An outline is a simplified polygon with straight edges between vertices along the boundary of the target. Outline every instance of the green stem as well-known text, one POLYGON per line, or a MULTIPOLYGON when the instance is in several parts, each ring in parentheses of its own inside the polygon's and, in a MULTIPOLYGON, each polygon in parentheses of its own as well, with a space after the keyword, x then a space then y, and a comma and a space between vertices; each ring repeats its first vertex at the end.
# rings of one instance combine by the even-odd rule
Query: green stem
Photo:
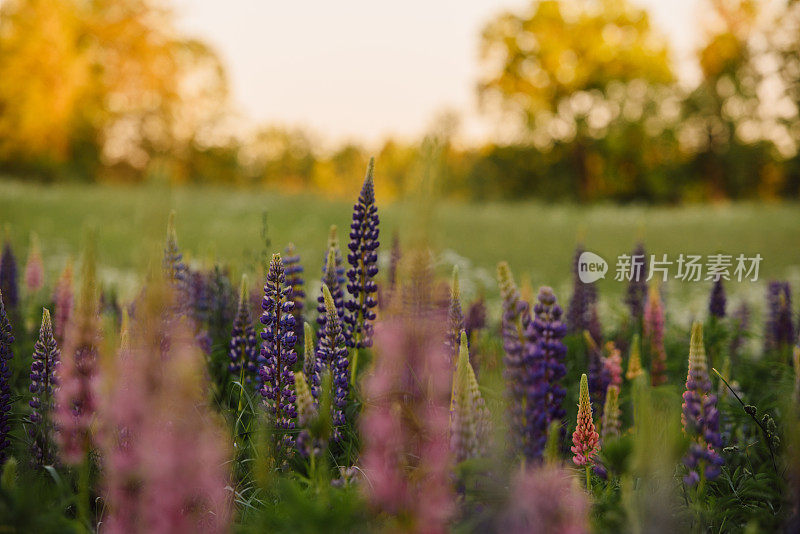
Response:
POLYGON ((587 491, 591 493, 592 489, 591 488, 591 468, 589 463, 587 462, 586 467, 585 465, 586 481, 586 487, 587 491))
POLYGON ((90 460, 87 454, 84 462, 81 463, 79 470, 77 513, 79 521, 86 526, 89 532, 91 532, 90 505, 90 460))
POLYGON ((242 362, 240 376, 240 381, 239 385, 240 389, 239 393, 237 410, 237 414, 234 431, 234 446, 237 453, 238 454, 240 450, 239 436, 240 437, 239 429, 242 417, 243 407, 244 372, 245 368, 244 362, 242 362))

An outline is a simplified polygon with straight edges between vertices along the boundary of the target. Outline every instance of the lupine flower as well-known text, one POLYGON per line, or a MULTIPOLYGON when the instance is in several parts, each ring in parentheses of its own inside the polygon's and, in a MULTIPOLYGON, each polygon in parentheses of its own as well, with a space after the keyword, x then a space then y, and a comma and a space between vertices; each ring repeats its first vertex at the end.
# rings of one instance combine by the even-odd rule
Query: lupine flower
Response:
POLYGON ((525 449, 526 458, 540 458, 546 442, 548 427, 552 421, 560 420, 566 415, 562 404, 567 391, 560 383, 567 372, 564 363, 567 349, 562 340, 566 333, 566 327, 561 321, 562 311, 551 288, 543 286, 539 291, 534 309, 535 317, 528 327, 528 339, 535 339, 534 350, 524 372, 524 382, 527 387, 527 397, 525 409, 526 438, 525 449))
POLYGON ((657 284, 654 284, 650 286, 648 299, 644 314, 644 337, 649 341, 651 364, 650 374, 651 378, 651 384, 656 387, 667 382, 666 371, 666 352, 664 346, 664 310, 657 284))
POLYGON ((576 431, 572 434, 573 444, 570 450, 574 453, 573 462, 577 465, 595 464, 595 456, 599 451, 599 435, 596 431, 592 416, 592 410, 588 387, 587 375, 583 373, 581 377, 576 431))
POLYGON ((466 332, 462 331, 451 399, 450 446, 457 463, 468 459, 482 456, 486 454, 490 430, 490 416, 480 392, 477 380, 469 360, 469 352, 466 337, 466 332))
POLYGON ((285 250, 284 264, 285 270, 286 282, 292 289, 291 294, 291 298, 294 303, 294 307, 292 314, 295 318, 295 334, 299 339, 303 334, 303 313, 305 297, 303 273, 304 269, 301 263, 301 259, 293 243, 289 243, 285 250))
POLYGON ((327 314, 325 333, 319 338, 319 346, 316 354, 320 367, 327 367, 331 373, 332 381, 333 409, 332 418, 334 429, 333 440, 338 441, 341 436, 341 427, 345 424, 344 408, 346 407, 349 388, 350 374, 348 354, 341 325, 338 318, 334 300, 328 287, 324 284, 322 288, 327 314))
POLYGON ((768 285, 767 308, 767 319, 765 324, 764 347, 765 352, 769 352, 779 350, 794 343, 794 328, 792 323, 791 290, 788 282, 772 281, 768 285))
MULTIPOLYGON (((202 361, 186 321, 168 319, 163 316, 165 306, 160 293, 150 285, 142 311, 138 313, 129 340, 121 349, 110 374, 112 379, 101 411, 106 437, 103 441, 104 479, 103 494, 107 507, 102 530, 111 534, 193 532, 224 533, 230 530, 231 502, 226 486, 230 486, 230 475, 226 466, 230 460, 230 448, 206 398, 202 361)), ((174 308, 167 306, 168 314, 174 308)))
MULTIPOLYGON (((325 268, 323 270, 323 276, 322 283, 329 288, 335 304, 336 314, 340 324, 343 322, 345 313, 344 303, 343 282, 339 273, 339 268, 336 263, 338 247, 330 246, 328 252, 325 268)), ((320 289, 320 294, 317 298, 318 303, 317 308, 318 313, 317 322, 320 325, 319 336, 323 338, 327 319, 327 313, 323 291, 320 289)))
POLYGON ((487 312, 485 302, 482 296, 480 296, 470 304, 465 317, 465 329, 467 333, 468 339, 472 339, 473 333, 483 329, 486 327, 487 317, 487 312))
POLYGON ((4 296, 7 312, 13 314, 18 307, 19 303, 19 298, 17 266, 16 258, 13 253, 9 239, 7 236, 4 245, 2 255, 0 258, 0 292, 4 296))
POLYGON ((596 344, 594 339, 587 329, 583 332, 586 343, 588 356, 588 378, 590 395, 594 410, 598 417, 602 416, 607 388, 611 382, 611 372, 605 364, 601 348, 596 344))
POLYGON ((597 332, 593 331, 592 322, 596 323, 594 330, 599 323, 596 310, 597 291, 594 283, 585 283, 580 280, 579 275, 579 257, 584 251, 583 245, 579 244, 576 249, 573 261, 573 292, 568 309, 566 321, 568 332, 579 334, 588 329, 597 343, 601 342, 597 332))
POLYGON ((605 403, 601 423, 601 440, 605 443, 608 439, 620 436, 621 424, 621 416, 619 402, 619 387, 615 385, 609 385, 606 395, 605 403))
POLYGON ((92 425, 97 407, 96 384, 97 362, 97 349, 100 336, 97 298, 96 293, 96 269, 93 245, 91 241, 87 247, 83 264, 81 292, 76 311, 68 327, 59 369, 59 387, 56 391, 55 423, 58 430, 59 449, 64 463, 77 464, 83 461, 94 445, 92 425))
POLYGON ((231 374, 236 378, 243 377, 248 385, 254 379, 258 371, 257 367, 258 345, 255 329, 250 322, 250 315, 246 276, 243 276, 241 286, 238 308, 233 324, 229 346, 229 354, 230 362, 228 368, 231 374))
POLYGON ((175 222, 176 215, 173 210, 169 216, 167 230, 167 234, 162 265, 164 271, 165 279, 171 283, 180 296, 176 299, 178 306, 184 306, 188 305, 189 299, 189 271, 187 266, 183 261, 183 256, 178 247, 177 234, 176 235, 175 222))
POLYGON ((461 306, 460 289, 458 277, 458 267, 456 266, 453 271, 453 276, 448 309, 448 333, 446 345, 453 361, 455 361, 459 351, 459 343, 461 339, 461 333, 465 328, 465 321, 461 306))
POLYGON ((4 294, 0 289, 0 466, 4 465, 9 456, 8 449, 11 444, 9 439, 11 427, 10 420, 10 414, 12 399, 12 394, 10 385, 11 377, 10 361, 13 357, 12 345, 14 341, 12 329, 4 303, 4 294))
POLYGON ((730 344, 730 353, 732 357, 736 358, 748 334, 750 319, 750 309, 746 302, 741 302, 732 314, 731 323, 732 336, 730 344))
POLYGON ((632 276, 629 283, 625 300, 629 307, 632 319, 637 323, 642 319, 644 308, 645 299, 647 295, 647 288, 648 266, 646 252, 643 243, 639 242, 634 249, 631 255, 632 276))
POLYGON ((528 534, 534 532, 558 534, 584 534, 589 532, 589 520, 590 504, 586 493, 579 488, 573 476, 565 469, 557 465, 548 464, 538 467, 530 467, 518 473, 512 481, 507 505, 499 517, 494 531, 509 534, 528 534))
POLYGON ((304 377, 308 383, 313 398, 318 399, 318 390, 320 385, 321 371, 321 367, 317 359, 315 347, 314 334, 313 330, 310 324, 306 322, 304 325, 304 346, 303 373, 304 377))
POLYGON ((638 334, 634 334, 631 344, 627 371, 625 376, 627 380, 631 381, 644 374, 641 359, 640 338, 638 334))
POLYGON ((721 319, 726 316, 726 308, 727 300, 724 287, 721 278, 714 281, 710 295, 709 304, 709 312, 711 316, 721 319))
POLYGON ((73 267, 70 259, 65 267, 56 285, 53 297, 55 310, 54 323, 54 332, 56 341, 59 346, 63 346, 66 330, 72 314, 73 300, 73 291, 72 287, 73 279, 73 267))
POLYGON ((55 461, 54 432, 52 421, 53 409, 53 400, 56 384, 55 371, 59 361, 59 350, 55 340, 49 311, 45 307, 39 333, 39 337, 34 346, 33 360, 30 375, 31 383, 29 389, 33 396, 29 403, 32 410, 29 419, 31 426, 29 433, 31 440, 31 454, 34 463, 39 466, 51 464, 55 461))
POLYGON ((44 267, 38 240, 35 234, 31 234, 31 243, 25 270, 25 280, 26 288, 29 294, 36 293, 43 286, 44 280, 44 267))
POLYGON ((607 354, 603 361, 605 367, 609 370, 610 380, 610 384, 621 388, 623 378, 622 361, 621 351, 615 346, 614 342, 610 341, 606 343, 605 350, 607 354))
POLYGON ((525 431, 525 417, 524 408, 527 401, 526 387, 524 381, 524 369, 534 351, 533 340, 528 338, 528 327, 531 321, 528 303, 522 300, 507 262, 501 262, 496 269, 502 300, 502 333, 505 356, 504 361, 505 366, 504 373, 508 402, 510 431, 513 449, 523 451, 525 431))
POLYGON ((198 270, 194 270, 189 275, 189 283, 192 317, 198 327, 208 325, 211 319, 212 295, 211 296, 210 278, 208 274, 198 270))
POLYGON ((264 329, 261 335, 262 341, 261 354, 266 361, 259 371, 262 381, 261 395, 264 397, 276 434, 282 441, 287 450, 291 450, 293 439, 285 432, 294 428, 296 415, 294 384, 292 368, 298 359, 294 349, 297 338, 294 334, 295 317, 291 314, 294 304, 291 297, 291 287, 286 284, 285 272, 280 254, 273 254, 270 264, 264 289, 265 294, 262 304, 263 313, 261 319, 264 329))
POLYGON ((374 279, 378 272, 377 257, 379 230, 379 219, 375 199, 373 179, 374 167, 374 159, 371 159, 358 201, 354 206, 350 235, 349 251, 347 259, 351 267, 347 273, 348 281, 347 288, 351 298, 345 303, 346 313, 344 318, 345 328, 345 336, 348 346, 356 348, 368 347, 372 346, 372 323, 375 319, 376 315, 373 309, 377 304, 374 296, 377 291, 377 285, 374 279))
POLYGON ((444 348, 444 317, 433 312, 426 315, 408 313, 378 324, 376 328, 376 346, 379 353, 373 370, 364 383, 365 409, 360 421, 363 448, 361 464, 367 482, 362 486, 371 504, 379 510, 403 517, 408 532, 444 533, 454 507, 449 468, 449 451, 447 435, 450 383, 448 358, 444 348))
MULTIPOLYGON (((334 260, 336 274, 340 285, 345 284, 346 280, 344 261, 341 253, 339 240, 338 237, 338 227, 335 225, 331 225, 329 229, 329 233, 326 250, 334 249, 335 262, 334 260)), ((328 257, 326 252, 323 265, 323 279, 327 270, 328 257)))
POLYGON ((233 320, 237 310, 237 297, 236 292, 225 270, 216 264, 213 269, 209 272, 208 279, 210 299, 210 306, 209 329, 211 334, 214 339, 223 339, 228 335, 229 331, 230 325, 233 320))
POLYGON ((711 391, 712 385, 709 377, 703 340, 703 328, 701 323, 695 322, 692 328, 686 389, 683 395, 683 407, 682 420, 684 431, 692 441, 684 462, 689 471, 683 480, 688 486, 692 486, 703 480, 711 480, 717 477, 724 461, 717 451, 722 445, 719 429, 719 415, 716 405, 717 398, 711 391))
POLYGON ((296 396, 297 416, 298 427, 302 429, 297 436, 296 442, 297 448, 302 456, 307 457, 317 453, 321 448, 318 444, 314 444, 311 436, 308 427, 317 416, 317 406, 308 386, 307 379, 303 372, 299 372, 294 374, 296 396))

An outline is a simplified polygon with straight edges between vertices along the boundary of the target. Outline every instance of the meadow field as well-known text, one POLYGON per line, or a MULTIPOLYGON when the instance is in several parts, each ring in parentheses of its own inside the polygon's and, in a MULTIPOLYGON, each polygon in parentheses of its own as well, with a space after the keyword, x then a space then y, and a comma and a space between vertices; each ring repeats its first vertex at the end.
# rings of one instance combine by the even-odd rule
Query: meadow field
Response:
MULTIPOLYGON (((614 262, 617 255, 629 253, 638 240, 645 242, 648 254, 703 254, 762 255, 759 280, 800 278, 800 206, 796 203, 735 203, 688 205, 682 207, 554 204, 535 201, 474 203, 445 200, 420 206, 413 201, 380 202, 380 174, 375 183, 381 215, 381 260, 386 262, 392 234, 399 232, 402 241, 413 238, 421 223, 438 256, 441 273, 447 273, 455 262, 466 272, 467 294, 483 290, 489 300, 499 298, 494 280, 496 263, 507 260, 515 272, 535 286, 546 284, 566 290, 571 277, 571 265, 576 244, 581 238, 587 248, 610 261, 608 277, 598 283, 602 293, 618 294, 625 285, 614 280, 614 262)), ((207 267, 218 260, 238 272, 255 272, 263 254, 282 250, 290 242, 295 244, 305 264, 321 263, 330 224, 338 224, 341 239, 345 239, 352 202, 308 194, 289 194, 266 191, 242 191, 211 187, 134 187, 56 184, 48 185, 0 179, 0 223, 8 226, 12 243, 24 251, 31 231, 36 232, 49 259, 49 274, 60 272, 66 259, 78 250, 88 228, 95 228, 103 282, 131 288, 153 246, 161 246, 168 213, 176 209, 181 246, 190 261, 207 267), (262 215, 266 213, 270 249, 266 250, 262 236, 262 215)), ((707 294, 709 283, 676 283, 685 291, 707 294)), ((737 294, 737 284, 748 294, 753 293, 748 283, 732 284, 730 293, 737 294)))

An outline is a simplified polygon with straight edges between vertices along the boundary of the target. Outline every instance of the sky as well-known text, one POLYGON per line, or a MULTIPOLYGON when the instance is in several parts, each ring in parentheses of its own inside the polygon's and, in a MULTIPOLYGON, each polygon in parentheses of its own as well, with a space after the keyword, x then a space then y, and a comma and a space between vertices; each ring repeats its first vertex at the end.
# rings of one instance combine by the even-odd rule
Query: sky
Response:
MULTIPOLYGON (((245 127, 261 124, 277 124, 307 128, 321 136, 322 142, 335 143, 354 141, 376 146, 388 135, 410 140, 427 131, 436 116, 449 109, 460 113, 463 141, 479 141, 493 134, 491 121, 479 113, 475 88, 479 75, 478 47, 481 29, 492 16, 506 10, 519 10, 529 5, 531 0, 340 0, 333 2, 326 0, 175 0, 178 29, 211 44, 226 64, 234 110, 245 127)), ((691 54, 700 41, 701 32, 697 19, 698 0, 633 0, 635 4, 647 8, 656 27, 669 38, 680 75, 692 77, 691 54)))

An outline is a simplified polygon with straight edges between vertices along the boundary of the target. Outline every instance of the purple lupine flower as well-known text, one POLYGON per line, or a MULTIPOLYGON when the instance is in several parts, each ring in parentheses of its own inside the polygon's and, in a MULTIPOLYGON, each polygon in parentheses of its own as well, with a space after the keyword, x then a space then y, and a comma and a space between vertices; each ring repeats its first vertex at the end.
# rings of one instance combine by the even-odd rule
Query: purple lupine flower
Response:
POLYGON ((54 291, 53 300, 55 309, 54 322, 54 333, 56 341, 59 346, 63 346, 66 330, 69 323, 72 312, 74 296, 72 287, 73 277, 73 267, 70 259, 67 264, 58 281, 54 291))
POLYGON ((451 362, 455 362, 459 351, 459 345, 461 338, 461 333, 465 328, 465 321, 461 306, 460 289, 458 275, 458 267, 456 266, 453 271, 453 277, 448 308, 448 333, 446 343, 447 348, 451 358, 451 362))
MULTIPOLYGON (((331 293, 335 306, 337 319, 341 325, 345 314, 344 301, 343 282, 339 274, 339 268, 336 263, 337 259, 337 248, 331 245, 328 249, 326 264, 323 270, 322 284, 328 287, 331 293)), ((323 337, 325 333, 327 318, 327 311, 323 291, 320 289, 320 294, 317 298, 318 303, 317 308, 318 313, 317 322, 319 326, 319 338, 323 337)))
POLYGON ((369 483, 362 485, 370 503, 382 512, 398 516, 409 532, 444 533, 454 508, 450 474, 449 449, 447 436, 450 383, 448 359, 444 348, 445 316, 435 311, 420 315, 413 310, 421 305, 416 303, 402 315, 380 322, 376 327, 376 346, 379 353, 372 371, 364 383, 365 409, 359 421, 363 440, 361 466, 369 483))
POLYGON ((211 293, 210 282, 208 274, 198 270, 192 270, 189 276, 190 300, 191 311, 192 317, 198 327, 207 326, 210 321, 211 315, 212 298, 211 293))
POLYGON ((334 426, 333 439, 337 442, 341 437, 341 428, 345 423, 344 410, 346 406, 349 389, 350 373, 348 355, 344 336, 333 297, 328 287, 323 284, 322 289, 326 310, 325 334, 320 336, 318 348, 316 354, 317 363, 321 368, 327 367, 331 373, 332 383, 332 422, 334 426))
POLYGON ((465 329, 467 333, 468 339, 472 339, 473 332, 476 332, 485 328, 487 321, 487 312, 485 302, 483 296, 479 296, 469 305, 465 318, 465 329))
POLYGON ((372 323, 375 319, 376 315, 373 309, 377 304, 375 297, 377 285, 374 279, 378 272, 377 259, 377 250, 379 246, 379 219, 375 198, 373 178, 374 170, 374 157, 369 163, 363 186, 353 212, 350 235, 349 251, 347 259, 351 267, 347 274, 348 280, 347 289, 350 297, 345 304, 346 312, 344 319, 346 325, 345 334, 348 346, 356 348, 368 347, 372 346, 372 323))
MULTIPOLYGON (((346 278, 344 262, 341 252, 338 236, 338 228, 335 224, 330 226, 326 250, 334 249, 334 261, 336 274, 340 285, 344 285, 346 282, 346 278)), ((327 251, 325 257, 323 260, 322 272, 323 276, 323 283, 326 275, 328 260, 328 254, 327 251)))
POLYGON ((208 275, 210 296, 210 309, 209 328, 211 335, 214 340, 219 340, 223 339, 228 335, 230 326, 233 320, 237 310, 237 297, 236 292, 225 270, 218 265, 215 265, 208 275))
POLYGON ((794 341, 794 327, 792 321, 791 296, 791 290, 788 282, 776 281, 771 281, 768 286, 767 303, 767 319, 765 324, 764 345, 765 352, 777 351, 792 345, 794 341))
POLYGON ((19 303, 18 271, 17 262, 11 247, 10 241, 6 238, 0 260, 0 291, 4 296, 7 313, 14 314, 18 307, 19 303))
POLYGON ((53 400, 56 383, 55 371, 59 361, 60 352, 53 334, 53 330, 49 311, 45 307, 38 339, 35 343, 30 375, 31 383, 29 389, 33 396, 29 403, 32 410, 29 419, 31 426, 28 436, 32 439, 31 446, 32 461, 39 466, 52 464, 55 460, 54 431, 52 422, 53 400))
POLYGON ((719 475, 720 467, 724 462, 718 451, 722 444, 719 429, 719 415, 716 404, 717 397, 711 391, 712 385, 708 373, 705 350, 703 342, 703 323, 695 322, 692 328, 686 390, 683 394, 683 406, 682 419, 684 431, 692 440, 689 451, 684 462, 689 471, 683 480, 688 486, 692 486, 703 480, 712 480, 719 475))
POLYGON ((179 294, 180 296, 176 299, 179 306, 185 306, 189 301, 189 271, 187 266, 183 261, 183 256, 178 247, 177 236, 175 226, 175 220, 176 214, 173 210, 169 215, 166 240, 162 265, 165 277, 179 294))
POLYGON ((747 338, 750 321, 750 309, 746 302, 741 302, 739 306, 732 312, 732 336, 730 344, 730 353, 733 358, 737 357, 746 337, 747 338))
POLYGON ((594 413, 600 418, 603 413, 603 409, 605 402, 606 391, 612 380, 610 369, 605 364, 602 353, 602 350, 595 342, 589 331, 585 329, 584 336, 587 345, 588 359, 588 385, 594 413))
POLYGON ((96 270, 93 243, 89 242, 83 264, 80 299, 77 308, 69 325, 59 367, 59 387, 56 391, 56 400, 55 421, 60 453, 65 464, 80 464, 96 443, 92 424, 97 408, 96 381, 97 369, 97 351, 100 335, 98 304, 96 294, 96 270))
POLYGON ((551 288, 543 286, 539 291, 534 309, 535 317, 528 326, 528 337, 535 340, 534 351, 530 359, 530 363, 525 370, 524 382, 527 387, 527 399, 525 408, 526 430, 525 456, 530 459, 540 458, 547 439, 548 428, 551 422, 561 420, 566 413, 562 405, 567 391, 560 383, 566 373, 564 362, 567 350, 562 340, 566 333, 566 327, 561 321, 562 311, 551 288))
POLYGON ((302 373, 308 384, 313 399, 317 400, 319 396, 319 390, 321 383, 321 377, 322 367, 317 357, 316 353, 313 330, 310 324, 306 322, 304 325, 304 351, 303 368, 302 373))
POLYGON ((593 336, 595 343, 599 344, 602 342, 597 333, 599 322, 596 310, 597 291, 594 283, 585 283, 580 280, 579 273, 579 258, 585 249, 581 243, 576 248, 573 260, 573 292, 567 312, 566 323, 568 332, 572 334, 580 334, 587 329, 593 336))
POLYGON ((291 313, 294 306, 291 296, 291 287, 287 285, 281 254, 273 254, 270 264, 264 289, 265 295, 262 302, 263 313, 260 319, 265 328, 261 334, 262 341, 261 356, 266 360, 259 371, 262 381, 261 394, 264 398, 277 436, 289 452, 293 446, 293 438, 286 432, 295 428, 296 411, 293 374, 292 369, 298 358, 293 348, 297 340, 294 333, 295 319, 291 313))
POLYGON ((636 246, 631 255, 631 278, 627 290, 625 301, 629 307, 631 316, 636 324, 640 321, 643 316, 645 301, 647 294, 647 288, 648 266, 646 252, 643 243, 639 242, 636 246))
POLYGON ((711 316, 720 319, 724 318, 726 315, 726 310, 727 300, 723 283, 721 278, 714 281, 710 295, 709 302, 709 312, 711 316))
POLYGON ((229 354, 230 362, 228 368, 234 378, 243 378, 245 384, 251 384, 257 373, 258 369, 257 365, 258 345, 255 329, 250 322, 250 313, 247 286, 247 278, 243 275, 237 313, 233 323, 229 345, 229 354))
POLYGON ((502 329, 504 352, 504 376, 508 398, 509 422, 513 450, 522 451, 524 447, 526 390, 524 380, 524 372, 534 349, 532 340, 528 338, 528 326, 531 321, 529 305, 521 297, 507 263, 502 261, 497 268, 498 281, 503 302, 502 329))
POLYGON ((10 414, 12 399, 12 394, 10 385, 11 375, 10 361, 13 357, 12 345, 14 341, 12 329, 4 303, 4 293, 0 289, 0 467, 4 464, 8 457, 8 449, 11 445, 9 438, 11 428, 10 419, 10 414))
POLYGON ((476 377, 469 360, 469 351, 466 337, 466 332, 462 330, 460 337, 459 352, 453 383, 451 400, 450 447, 457 463, 472 458, 480 457, 488 453, 488 444, 490 436, 490 415, 481 395, 476 377))
POLYGON ((294 307, 292 314, 295 318, 295 334, 298 339, 302 339, 303 331, 303 313, 305 297, 304 285, 305 281, 303 277, 304 268, 301 263, 301 259, 293 243, 289 243, 285 250, 284 264, 286 280, 287 285, 292 288, 291 294, 291 298, 294 303, 294 307))

